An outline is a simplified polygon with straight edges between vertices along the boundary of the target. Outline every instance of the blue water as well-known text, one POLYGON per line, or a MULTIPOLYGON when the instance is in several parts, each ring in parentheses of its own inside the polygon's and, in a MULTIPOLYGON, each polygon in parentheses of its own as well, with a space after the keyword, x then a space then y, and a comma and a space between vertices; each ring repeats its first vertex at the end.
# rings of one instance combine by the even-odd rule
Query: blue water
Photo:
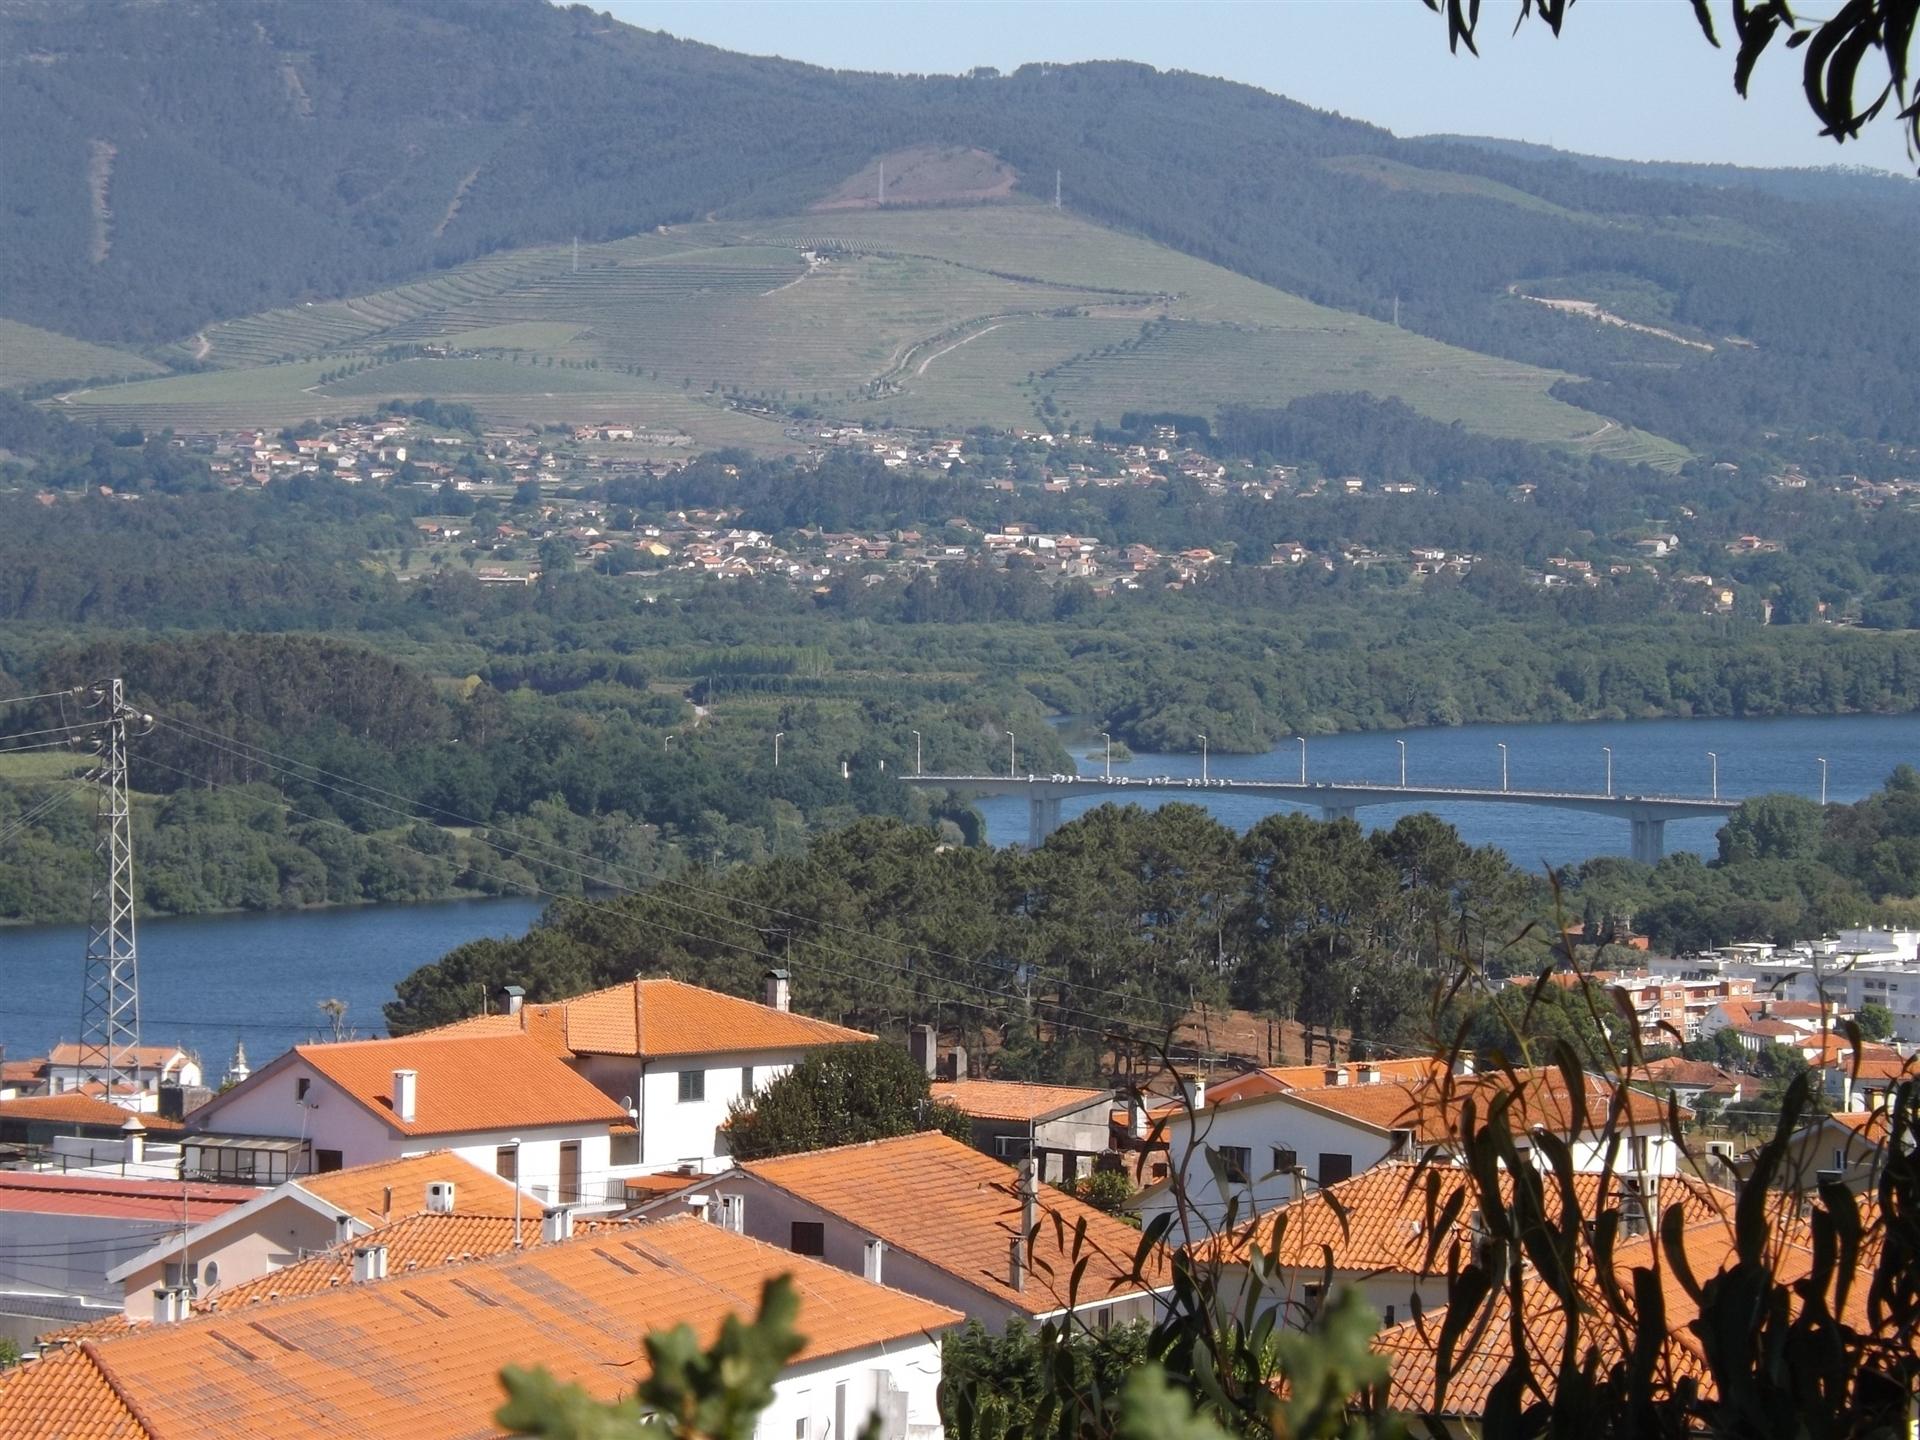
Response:
MULTIPOLYGON (((520 935, 540 915, 544 902, 509 898, 142 920, 138 927, 143 1039, 199 1051, 209 1083, 217 1083, 240 1039, 256 1067, 296 1044, 330 1031, 317 1006, 331 997, 347 1001, 346 1025, 362 1038, 385 1034, 382 1008, 398 979, 470 939, 520 935)), ((0 927, 0 1043, 12 1058, 43 1054, 54 1041, 77 1039, 86 933, 83 927, 0 927)))
MULTIPOLYGON (((1408 784, 1501 787, 1499 742, 1508 745, 1509 784, 1513 789, 1605 790, 1605 745, 1614 747, 1614 793, 1709 795, 1712 751, 1719 752, 1719 795, 1732 800, 1777 790, 1820 797, 1820 756, 1827 757, 1827 797, 1834 803, 1854 801, 1878 788, 1898 762, 1920 763, 1920 715, 1725 720, 1705 719, 1474 726, 1308 737, 1308 779, 1395 784, 1399 776, 1397 738, 1406 742, 1408 784)), ((1564 865, 1600 855, 1627 855, 1630 830, 1627 821, 1538 807, 1471 802, 1363 808, 1356 817, 1365 827, 1389 827, 1407 813, 1428 809, 1451 824, 1473 845, 1497 844, 1522 866, 1564 865)), ((1300 747, 1290 741, 1261 756, 1211 754, 1207 772, 1213 778, 1298 780, 1300 747)), ((1149 806, 1178 801, 1203 804, 1224 823, 1242 832, 1279 806, 1249 797, 1199 793, 1127 796, 1127 800, 1149 806)), ((1026 800, 1015 796, 976 800, 993 843, 1025 842, 1028 822, 1026 800)), ((1140 753, 1114 773, 1132 777, 1200 776, 1200 755, 1140 753)), ((1720 820, 1710 818, 1667 823, 1666 849, 1714 854, 1720 820)), ((1069 743, 1083 774, 1101 774, 1104 743, 1069 743)), ((1081 813, 1104 798, 1096 794, 1063 803, 1063 820, 1081 813)))

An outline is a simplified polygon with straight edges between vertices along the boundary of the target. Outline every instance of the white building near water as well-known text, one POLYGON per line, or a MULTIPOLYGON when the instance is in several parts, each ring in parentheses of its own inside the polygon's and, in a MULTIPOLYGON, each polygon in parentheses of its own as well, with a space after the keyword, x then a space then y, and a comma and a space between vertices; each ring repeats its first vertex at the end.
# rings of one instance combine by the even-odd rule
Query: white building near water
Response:
POLYGON ((1920 1044, 1920 930, 1845 929, 1821 941, 1784 948, 1762 943, 1730 946, 1705 955, 1648 958, 1650 971, 1692 978, 1741 977, 1753 980, 1755 994, 1783 1000, 1829 1004, 1837 1013, 1851 1014, 1868 1004, 1882 1005, 1893 1015, 1895 1040, 1920 1044))

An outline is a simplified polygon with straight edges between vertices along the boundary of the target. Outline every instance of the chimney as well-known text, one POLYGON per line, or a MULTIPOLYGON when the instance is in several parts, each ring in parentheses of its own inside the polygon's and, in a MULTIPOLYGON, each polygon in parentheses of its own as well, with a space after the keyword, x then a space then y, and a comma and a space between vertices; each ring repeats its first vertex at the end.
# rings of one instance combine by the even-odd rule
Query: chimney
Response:
POLYGON ((1348 1085, 1350 1079, 1348 1070, 1343 1066, 1335 1064, 1326 1066, 1323 1072, 1323 1083, 1328 1087, 1343 1087, 1348 1085))
POLYGON ((509 984, 502 987, 499 992, 502 1014, 509 1016, 516 1016, 520 1014, 524 1003, 525 991, 523 987, 509 984))
POLYGON ((136 1115, 130 1115, 121 1128, 124 1162, 128 1165, 140 1165, 144 1159, 145 1127, 136 1115))
POLYGON ((1450 1066, 1451 1072, 1455 1077, 1472 1076, 1475 1072, 1473 1056, 1465 1052, 1461 1052, 1453 1058, 1450 1066))
POLYGON ((921 1067, 930 1078, 936 1076, 938 1068, 937 1039, 934 1027, 925 1023, 909 1027, 908 1038, 909 1053, 915 1064, 921 1067))
POLYGON ((448 1181, 433 1181, 426 1185, 426 1209, 429 1213, 446 1214, 453 1213, 455 1201, 456 1189, 454 1182, 448 1181))
POLYGON ((947 1064, 949 1069, 948 1080, 959 1081, 970 1077, 968 1054, 964 1046, 955 1045, 950 1052, 947 1064))
POLYGON ((155 1320, 160 1323, 175 1323, 189 1318, 191 1311, 190 1291, 184 1285, 156 1289, 153 1293, 155 1302, 155 1320))
POLYGON ((790 1011, 790 973, 783 969, 767 970, 763 978, 763 1002, 768 1008, 784 1012, 790 1011))
POLYGON ((354 1283, 363 1283, 386 1278, 388 1266, 388 1250, 385 1244, 373 1244, 355 1248, 352 1253, 354 1283))
POLYGON ((868 1281, 877 1284, 883 1283, 883 1274, 885 1247, 885 1241, 875 1238, 867 1241, 864 1248, 863 1276, 868 1281))
POLYGON ((1379 1083, 1381 1078, 1380 1072, 1377 1066, 1371 1063, 1362 1063, 1356 1067, 1356 1083, 1363 1085, 1370 1085, 1379 1083))
POLYGON ((542 1243, 551 1244, 570 1239, 573 1233, 573 1213, 570 1207, 559 1206, 547 1209, 543 1214, 541 1236, 542 1243))
POLYGON ((349 1216, 345 1214, 336 1214, 334 1221, 335 1232, 334 1237, 334 1244, 343 1245, 351 1241, 354 1235, 352 1222, 349 1216))
POLYGON ((417 1071, 410 1069, 396 1069, 393 1073, 393 1110, 397 1119, 410 1123, 416 1118, 417 1085, 417 1071))
POLYGON ((1148 1132, 1148 1124, 1146 1110, 1139 1091, 1130 1091, 1127 1099, 1128 1135, 1137 1138, 1144 1138, 1148 1132))

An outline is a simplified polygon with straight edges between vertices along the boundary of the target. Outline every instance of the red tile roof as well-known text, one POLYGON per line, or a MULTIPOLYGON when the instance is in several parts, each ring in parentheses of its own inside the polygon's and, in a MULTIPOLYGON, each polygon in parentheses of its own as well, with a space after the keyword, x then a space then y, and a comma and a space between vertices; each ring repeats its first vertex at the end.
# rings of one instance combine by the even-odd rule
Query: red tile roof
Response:
POLYGON ((664 1057, 724 1052, 802 1049, 837 1043, 867 1041, 876 1038, 864 1032, 671 979, 642 978, 559 1002, 523 1005, 518 1016, 493 1015, 457 1022, 430 1035, 528 1033, 556 1054, 664 1057))
POLYGON ((1424 1076, 1435 1064, 1431 1058, 1424 1058, 1345 1063, 1337 1066, 1318 1065, 1276 1066, 1254 1070, 1208 1086, 1204 1096, 1208 1104, 1217 1104, 1254 1095, 1326 1087, 1326 1073, 1330 1068, 1343 1071, 1349 1084, 1359 1083, 1355 1071, 1369 1063, 1383 1078, 1416 1080, 1424 1076))
MULTIPOLYGON (((0 1120, 10 1119, 120 1129, 137 1112, 72 1091, 56 1095, 30 1096, 0 1102, 0 1120)), ((181 1132, 184 1127, 178 1122, 166 1119, 157 1114, 140 1113, 137 1117, 148 1134, 165 1135, 181 1132)))
POLYGON ((962 1321, 958 1313, 688 1217, 550 1245, 171 1324, 142 1326, 122 1338, 85 1343, 0 1378, 0 1433, 12 1440, 252 1440, 260 1435, 349 1435, 361 1440, 458 1440, 495 1432, 492 1416, 503 1398, 497 1376, 504 1365, 539 1366, 605 1400, 629 1394, 647 1371, 641 1336, 684 1322, 708 1345, 728 1315, 752 1315, 767 1280, 791 1273, 801 1300, 797 1326, 807 1338, 798 1360, 823 1359, 933 1334, 962 1321))
POLYGON ((403 1135, 422 1136, 475 1133, 572 1124, 610 1125, 627 1120, 624 1109, 526 1035, 513 1034, 430 1034, 403 1038, 299 1046, 194 1115, 194 1130, 217 1131, 216 1119, 224 1101, 268 1082, 297 1058, 403 1135), (400 1068, 417 1073, 415 1118, 404 1122, 393 1112, 393 1075, 400 1068))
POLYGON ((75 1214, 135 1220, 167 1220, 196 1224, 256 1198, 263 1192, 250 1187, 142 1179, 98 1178, 76 1175, 20 1171, 0 1171, 0 1212, 75 1214))
MULTIPOLYGON (((1508 1113, 1516 1135, 1539 1125, 1562 1135, 1571 1133, 1576 1105, 1559 1070, 1541 1069, 1454 1076, 1436 1062, 1430 1075, 1422 1081, 1386 1080, 1366 1085, 1350 1085, 1286 1092, 1280 1100, 1314 1107, 1376 1130, 1407 1129, 1420 1144, 1442 1144, 1456 1136, 1466 1103, 1471 1099, 1483 1116, 1497 1096, 1511 1093, 1515 1098, 1508 1113)), ((1621 1124, 1644 1131, 1660 1130, 1667 1114, 1663 1101, 1627 1087, 1621 1091, 1621 1124)), ((1598 1076, 1584 1075, 1587 1129, 1597 1129, 1606 1120, 1616 1087, 1598 1076)))
MULTIPOLYGON (((444 1150, 302 1177, 296 1182, 303 1191, 372 1227, 426 1210, 426 1185, 437 1181, 453 1182, 455 1208, 462 1213, 479 1216, 511 1217, 515 1212, 516 1186, 444 1150)), ((522 1209, 532 1203, 521 1198, 522 1209)))
POLYGON ((1058 1112, 1111 1102, 1111 1091, 1012 1082, 968 1079, 952 1082, 936 1082, 931 1087, 932 1099, 949 1104, 974 1118, 1027 1123, 1042 1120, 1058 1112))
POLYGON ((1082 1258, 1088 1261, 1074 1304, 1096 1303, 1169 1284, 1169 1267, 1162 1252, 1148 1256, 1143 1283, 1131 1278, 1133 1258, 1141 1240, 1140 1231, 1051 1187, 1040 1186, 1037 1201, 1040 1222, 1025 1290, 1014 1290, 1009 1275, 1010 1244, 1021 1232, 1021 1208, 1014 1169, 936 1131, 748 1163, 743 1170, 1028 1314, 1046 1314, 1067 1306, 1072 1272, 1082 1258), (1085 1222, 1085 1242, 1077 1256, 1074 1251, 1076 1227, 1085 1222))

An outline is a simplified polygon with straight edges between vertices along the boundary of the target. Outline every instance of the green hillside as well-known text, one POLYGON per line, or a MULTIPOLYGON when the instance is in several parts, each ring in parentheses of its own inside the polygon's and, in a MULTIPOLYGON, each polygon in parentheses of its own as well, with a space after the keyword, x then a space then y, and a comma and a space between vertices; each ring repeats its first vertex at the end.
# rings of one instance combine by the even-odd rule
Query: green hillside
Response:
MULTIPOLYGON (((0 315, 60 333, 234 367, 321 353, 509 294, 492 324, 594 323, 599 290, 576 291, 570 245, 621 241, 623 280, 654 291, 620 297, 647 325, 597 337, 606 355, 653 355, 678 331, 753 310, 791 256, 742 257, 739 271, 677 274, 717 263, 709 253, 675 262, 659 226, 750 224, 829 203, 818 222, 858 218, 880 157, 913 201, 1050 197, 1058 171, 1069 211, 1315 302, 1469 350, 1568 376, 1556 395, 1607 420, 1698 447, 1747 445, 1784 429, 1893 442, 1920 442, 1920 332, 1888 297, 1920 293, 1908 207, 1869 199, 1870 190, 1771 174, 1598 164, 1477 144, 1408 140, 1241 85, 1119 62, 910 77, 862 75, 731 54, 537 0, 168 0, 9 0, 0 7, 0 128, 9 136, 5 210, 0 212, 0 315), (1683 353, 1657 337, 1512 299, 1513 289, 1551 276, 1563 297, 1591 300, 1630 276, 1679 332, 1711 336, 1714 349, 1683 353), (535 283, 552 287, 541 321, 520 321, 517 297, 535 283)), ((877 367, 828 316, 799 314, 768 354, 799 358, 799 374, 727 362, 724 384, 793 390, 857 388, 877 367)), ((913 318, 914 335, 1041 297, 995 292, 983 280, 978 295, 913 318)), ((962 354, 976 385, 1025 357, 993 354, 1035 328, 1012 320, 962 354)), ((874 260, 861 284, 911 294, 924 277, 874 260)), ((1035 352, 1036 372, 1072 357, 1052 334, 1035 352)), ((661 364, 696 388, 724 371, 661 364)), ((1258 344, 1233 369, 1279 364, 1258 344)), ((1077 369, 1071 398, 1105 404, 1077 369)), ((518 333, 500 343, 551 346, 553 336, 518 333)))
POLYGON ((51 331, 0 318, 0 390, 52 382, 125 377, 163 373, 164 367, 133 352, 83 342, 51 331))
POLYGON ((1364 390, 1491 435, 1579 446, 1617 457, 1671 461, 1685 453, 1667 441, 1607 422, 1548 393, 1564 374, 1453 348, 1401 329, 1313 304, 1222 268, 1044 206, 838 211, 759 223, 711 222, 601 245, 509 252, 409 285, 329 304, 281 309, 208 327, 189 342, 206 372, 76 391, 61 402, 76 417, 198 428, 250 420, 279 423, 370 409, 382 400, 428 396, 470 404, 497 423, 621 417, 686 434, 696 444, 781 443, 777 424, 723 402, 937 426, 1115 423, 1130 408, 1213 410, 1227 403, 1275 404, 1329 390, 1364 390))

